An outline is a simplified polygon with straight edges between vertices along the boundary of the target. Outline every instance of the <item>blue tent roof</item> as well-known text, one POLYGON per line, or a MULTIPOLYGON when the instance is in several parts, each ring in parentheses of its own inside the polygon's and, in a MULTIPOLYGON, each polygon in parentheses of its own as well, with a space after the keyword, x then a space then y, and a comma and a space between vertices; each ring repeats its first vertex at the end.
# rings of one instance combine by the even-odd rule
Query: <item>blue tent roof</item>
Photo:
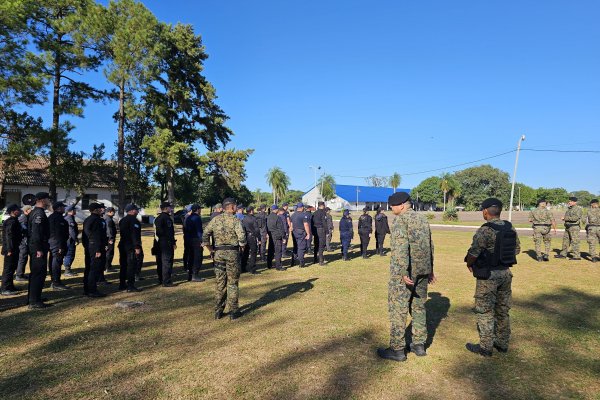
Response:
MULTIPOLYGON (((394 193, 393 188, 383 187, 358 186, 354 185, 341 185, 337 184, 335 189, 337 197, 338 196, 349 202, 357 202, 357 187, 358 189, 358 202, 362 203, 371 202, 381 202, 383 203, 388 201, 388 197, 394 193)), ((409 189, 397 188, 396 192, 405 192, 410 194, 411 190, 409 189)))

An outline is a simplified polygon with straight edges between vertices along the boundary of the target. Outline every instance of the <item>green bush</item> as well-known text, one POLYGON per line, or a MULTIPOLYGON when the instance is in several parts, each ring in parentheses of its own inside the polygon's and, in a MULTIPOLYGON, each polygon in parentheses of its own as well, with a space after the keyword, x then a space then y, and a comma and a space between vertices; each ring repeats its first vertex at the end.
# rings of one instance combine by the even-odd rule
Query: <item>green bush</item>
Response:
POLYGON ((443 220, 446 221, 458 221, 458 214, 456 210, 448 210, 444 212, 443 216, 443 220))
POLYGON ((430 212, 431 213, 427 213, 426 216, 427 220, 434 220, 435 218, 435 214, 430 212))

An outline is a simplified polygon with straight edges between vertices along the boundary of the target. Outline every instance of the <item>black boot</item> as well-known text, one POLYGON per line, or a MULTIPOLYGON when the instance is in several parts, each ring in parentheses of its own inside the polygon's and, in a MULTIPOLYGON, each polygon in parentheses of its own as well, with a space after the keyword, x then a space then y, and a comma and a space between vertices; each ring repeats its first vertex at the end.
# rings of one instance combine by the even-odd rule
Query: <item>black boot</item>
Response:
POLYGON ((549 261, 549 257, 548 254, 543 254, 543 260, 544 262, 548 262, 549 261))
POLYGON ((222 318, 223 316, 223 310, 219 310, 215 312, 215 320, 218 320, 222 318))
POLYGON ((242 315, 242 313, 238 310, 237 310, 229 314, 230 320, 235 320, 241 317, 242 315))
POLYGON ((490 350, 483 350, 479 344, 466 343, 466 349, 473 353, 478 354, 485 357, 491 357, 492 355, 492 351, 490 350))
POLYGON ((600 258, 598 257, 594 257, 593 259, 592 257, 592 262, 595 263, 599 261, 600 261, 600 258))
POLYGON ((410 351, 414 353, 416 355, 420 357, 423 357, 427 355, 424 346, 424 344, 415 344, 411 343, 410 346, 410 351))
POLYGON ((388 359, 390 360, 402 362, 402 361, 406 361, 407 358, 404 352, 404 350, 394 351, 393 349, 389 348, 384 349, 382 348, 378 348, 377 351, 378 356, 384 359, 388 359))
POLYGON ((319 257, 319 264, 320 266, 324 266, 325 265, 324 258, 322 255, 320 256, 319 257))
POLYGON ((508 352, 508 348, 506 348, 502 347, 495 343, 494 342, 493 346, 498 352, 502 353, 506 353, 508 352))
POLYGON ((538 256, 537 259, 538 262, 543 262, 543 260, 544 260, 542 256, 538 256))

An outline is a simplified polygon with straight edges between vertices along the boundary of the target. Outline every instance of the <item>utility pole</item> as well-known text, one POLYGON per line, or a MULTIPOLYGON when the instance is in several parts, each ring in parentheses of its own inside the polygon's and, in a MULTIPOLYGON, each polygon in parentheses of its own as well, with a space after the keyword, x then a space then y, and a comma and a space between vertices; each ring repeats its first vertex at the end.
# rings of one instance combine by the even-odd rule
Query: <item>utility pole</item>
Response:
POLYGON ((356 188, 356 208, 357 212, 359 209, 359 205, 358 207, 359 201, 359 194, 360 190, 358 186, 356 188))
POLYGON ((519 139, 518 144, 513 174, 510 199, 509 210, 508 218, 509 222, 512 221, 512 211, 513 205, 514 193, 516 178, 519 156, 520 151, 522 142, 525 140, 525 135, 522 135, 519 139))
MULTIPOLYGON (((317 184, 317 170, 321 170, 321 166, 309 166, 310 169, 313 169, 314 175, 314 189, 317 189, 318 191, 317 184)), ((315 207, 317 206, 318 198, 321 194, 322 193, 319 193, 315 200, 315 207)))

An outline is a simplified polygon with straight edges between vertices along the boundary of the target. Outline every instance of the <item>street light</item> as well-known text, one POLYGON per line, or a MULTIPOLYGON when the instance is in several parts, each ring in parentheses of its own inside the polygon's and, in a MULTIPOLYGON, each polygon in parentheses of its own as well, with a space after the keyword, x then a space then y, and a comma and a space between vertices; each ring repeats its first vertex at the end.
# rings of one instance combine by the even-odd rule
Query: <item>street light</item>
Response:
MULTIPOLYGON (((313 169, 314 175, 314 188, 317 189, 317 171, 321 169, 321 166, 309 166, 310 169, 313 169)), ((315 200, 315 206, 317 205, 317 201, 319 200, 315 200)), ((320 193, 319 194, 320 196, 320 193)))
POLYGON ((512 180, 511 194, 510 197, 509 211, 508 220, 512 222, 512 213, 513 203, 514 193, 516 178, 517 169, 519 156, 520 151, 522 142, 525 140, 525 135, 522 135, 519 140, 516 155, 515 163, 512 180))

